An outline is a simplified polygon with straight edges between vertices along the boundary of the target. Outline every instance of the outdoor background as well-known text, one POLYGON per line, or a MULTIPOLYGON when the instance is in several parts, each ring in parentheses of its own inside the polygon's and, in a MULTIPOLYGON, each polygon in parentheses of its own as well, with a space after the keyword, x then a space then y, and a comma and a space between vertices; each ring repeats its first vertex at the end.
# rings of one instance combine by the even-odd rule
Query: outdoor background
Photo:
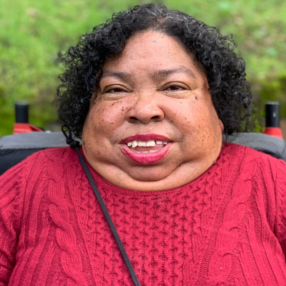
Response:
MULTIPOLYGON (((109 19, 114 12, 130 8, 135 5, 149 3, 150 1, 136 0, 0 0, 0 137, 8 134, 12 134, 14 121, 14 102, 25 99, 30 102, 30 123, 54 131, 58 131, 58 125, 56 109, 52 104, 55 97, 57 87, 59 83, 57 76, 63 71, 63 67, 56 64, 57 52, 64 52, 70 46, 76 44, 81 34, 91 32, 93 27, 109 19)), ((181 10, 210 25, 218 27, 223 34, 233 34, 238 47, 236 51, 247 61, 247 77, 251 85, 256 111, 256 131, 261 132, 263 128, 264 103, 268 100, 278 100, 281 105, 281 116, 286 117, 286 0, 227 0, 223 1, 197 0, 167 0, 157 1, 152 3, 164 3, 167 7, 181 10)), ((281 124, 286 127, 285 118, 281 124)))

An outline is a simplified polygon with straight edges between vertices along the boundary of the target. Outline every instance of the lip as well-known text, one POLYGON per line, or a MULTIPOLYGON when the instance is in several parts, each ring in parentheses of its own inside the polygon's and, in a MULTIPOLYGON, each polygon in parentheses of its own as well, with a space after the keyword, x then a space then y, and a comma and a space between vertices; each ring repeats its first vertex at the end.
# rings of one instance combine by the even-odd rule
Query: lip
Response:
POLYGON ((124 155, 125 155, 130 159, 133 161, 142 165, 151 165, 156 163, 160 161, 166 157, 170 151, 172 147, 173 143, 166 137, 161 135, 156 134, 152 134, 148 133, 150 134, 137 134, 133 136, 125 138, 121 142, 120 148, 124 155), (165 142, 169 142, 165 146, 165 147, 158 151, 153 153, 138 153, 134 152, 126 145, 128 142, 135 141, 143 141, 156 140, 165 142))
POLYGON ((131 151, 131 149, 125 144, 123 144, 119 147, 121 147, 121 151, 130 159, 135 162, 144 165, 149 165, 154 164, 160 161, 167 156, 167 155, 170 151, 173 144, 174 143, 168 143, 165 147, 158 151, 153 153, 138 153, 131 151))

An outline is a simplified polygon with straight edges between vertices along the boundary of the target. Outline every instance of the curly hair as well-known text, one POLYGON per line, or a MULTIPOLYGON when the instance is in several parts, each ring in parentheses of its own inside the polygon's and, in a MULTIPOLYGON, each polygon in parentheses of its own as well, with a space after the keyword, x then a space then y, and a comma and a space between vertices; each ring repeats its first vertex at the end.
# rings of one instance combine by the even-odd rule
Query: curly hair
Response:
POLYGON ((59 104, 58 113, 60 119, 64 122, 64 126, 77 137, 81 138, 83 126, 88 113, 91 97, 97 87, 102 72, 101 67, 110 56, 117 55, 123 50, 129 38, 138 33, 148 30, 161 32, 178 40, 187 50, 193 54, 195 59, 203 69, 206 74, 213 103, 217 113, 224 125, 224 134, 229 135, 234 132, 247 131, 251 125, 251 96, 248 84, 245 78, 245 61, 234 53, 235 44, 232 35, 222 36, 215 27, 211 27, 180 11, 168 9, 162 5, 146 4, 148 5, 136 6, 132 9, 114 14, 106 23, 94 27, 91 33, 83 35, 76 46, 70 48, 60 59, 65 64, 66 70, 60 77, 61 83, 57 91, 57 100, 59 104))

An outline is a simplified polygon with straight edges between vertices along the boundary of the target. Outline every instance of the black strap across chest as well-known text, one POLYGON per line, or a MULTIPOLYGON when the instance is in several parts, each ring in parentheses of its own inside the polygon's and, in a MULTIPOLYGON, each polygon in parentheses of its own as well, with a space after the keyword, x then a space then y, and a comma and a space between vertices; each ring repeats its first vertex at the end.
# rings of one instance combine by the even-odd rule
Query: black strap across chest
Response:
POLYGON ((115 226, 105 205, 103 200, 98 189, 88 168, 78 148, 76 146, 75 151, 76 149, 81 164, 91 185, 95 195, 103 212, 108 224, 117 244, 124 260, 135 286, 140 286, 140 283, 136 275, 129 258, 125 250, 121 240, 119 236, 115 226))

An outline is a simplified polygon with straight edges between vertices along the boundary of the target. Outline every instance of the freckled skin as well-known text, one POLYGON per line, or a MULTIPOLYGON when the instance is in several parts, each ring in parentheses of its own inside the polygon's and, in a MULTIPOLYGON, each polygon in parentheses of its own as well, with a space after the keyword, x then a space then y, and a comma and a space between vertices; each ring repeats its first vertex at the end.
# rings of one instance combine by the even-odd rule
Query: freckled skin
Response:
POLYGON ((102 177, 117 186, 138 191, 156 191, 172 189, 189 183, 205 172, 216 160, 221 150, 223 125, 219 119, 213 106, 206 77, 204 73, 193 60, 191 55, 174 39, 164 34, 152 31, 146 31, 132 37, 127 43, 122 53, 115 59, 106 61, 102 71, 129 73, 125 79, 109 76, 103 77, 96 92, 83 128, 83 139, 85 143, 83 150, 88 162, 102 177), (151 165, 142 165, 132 161, 122 153, 120 142, 125 138, 138 133, 153 133, 166 136, 173 144, 169 153, 163 160, 151 165), (157 71, 164 70, 175 70, 183 66, 193 73, 177 72, 159 78, 154 76, 157 71))

